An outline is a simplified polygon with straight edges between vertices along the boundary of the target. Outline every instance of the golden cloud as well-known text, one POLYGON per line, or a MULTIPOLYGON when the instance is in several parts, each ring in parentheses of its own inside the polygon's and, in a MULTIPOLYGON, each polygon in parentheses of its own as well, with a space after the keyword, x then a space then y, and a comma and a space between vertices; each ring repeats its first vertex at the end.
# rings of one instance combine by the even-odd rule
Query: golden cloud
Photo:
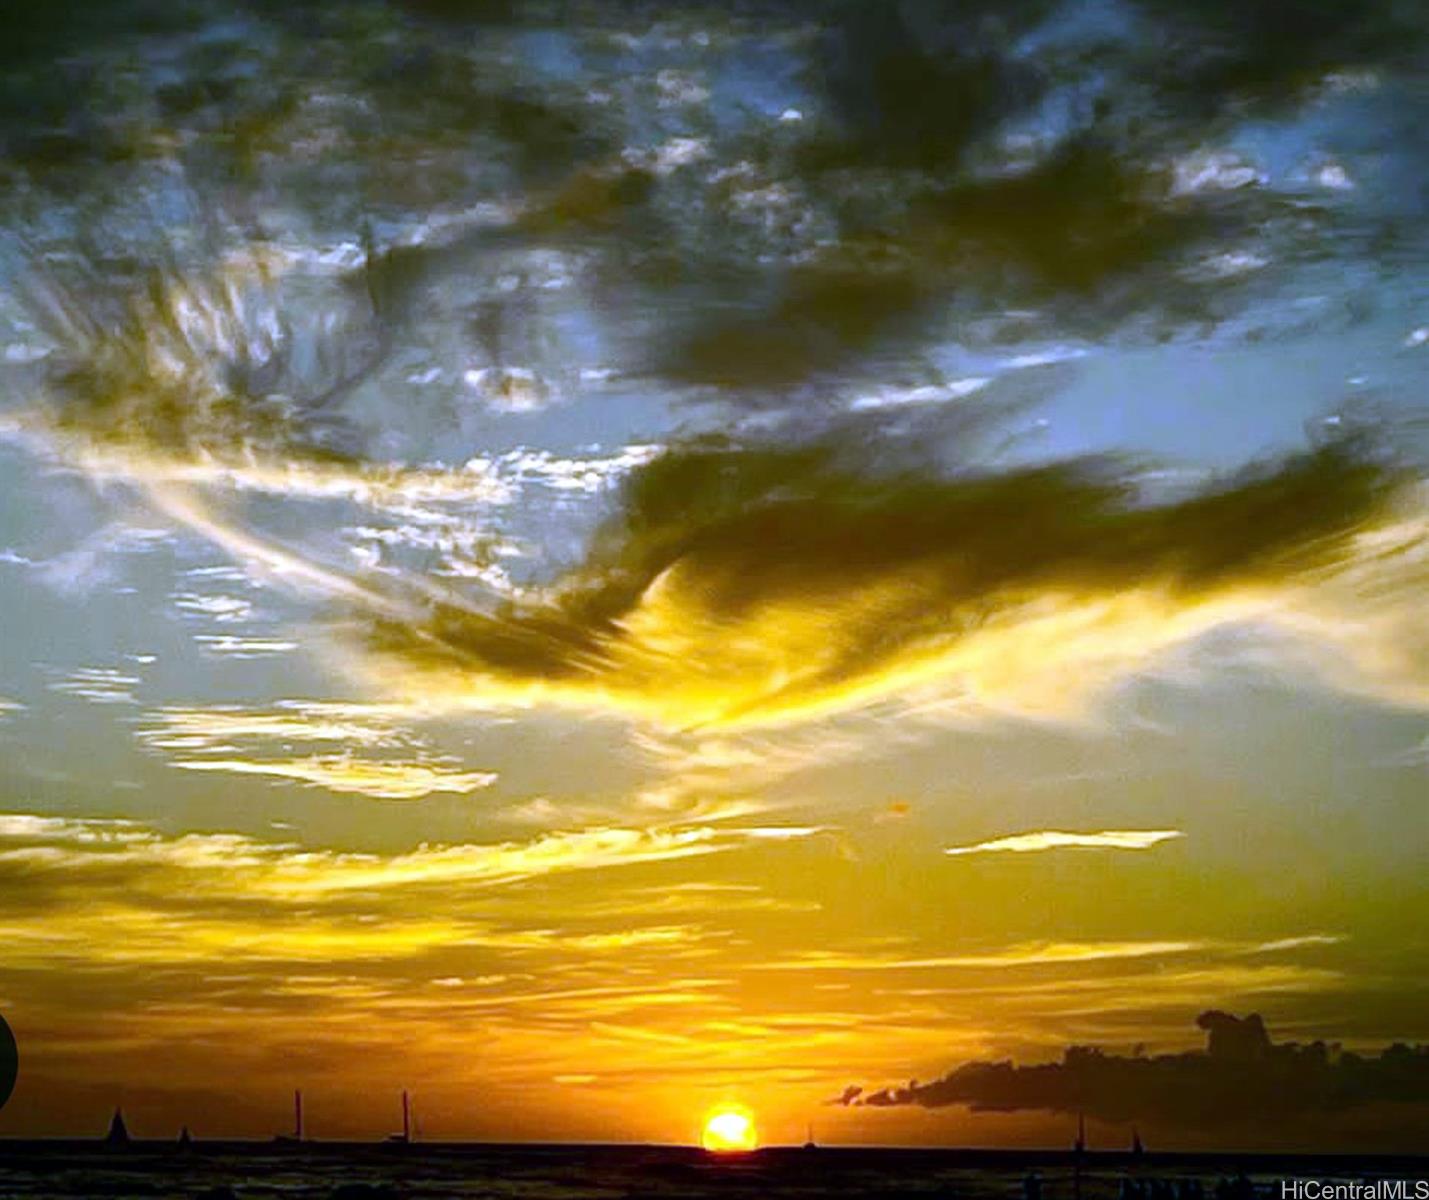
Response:
MULTIPOLYGON (((138 823, 0 814, 0 844, 0 864, 34 873, 151 869, 155 886, 213 898, 245 898, 308 904, 330 897, 428 885, 499 886, 562 872, 583 871, 711 855, 757 844, 807 839, 822 831, 810 826, 699 826, 653 829, 607 827, 545 834, 530 841, 480 844, 424 845, 405 853, 388 855, 303 849, 292 843, 262 841, 237 834, 186 834, 168 838, 138 823)), ((126 877, 138 886, 139 874, 126 877)))
POLYGON ((453 758, 432 754, 421 739, 405 727, 400 718, 412 716, 411 711, 393 706, 341 702, 283 701, 265 709, 230 706, 161 708, 152 712, 136 734, 142 744, 151 749, 176 755, 170 765, 188 771, 253 775, 297 782, 342 794, 359 794, 379 799, 414 800, 438 793, 468 794, 492 785, 498 777, 494 772, 461 770, 453 758), (295 742, 330 744, 342 750, 299 757, 273 755, 271 747, 295 742), (358 747, 370 754, 382 751, 386 757, 357 757, 350 748, 358 747), (247 747, 249 754, 234 753, 247 747))
POLYGON ((1141 941, 1068 942, 1027 943, 985 953, 920 957, 867 954, 846 954, 835 951, 809 950, 790 959, 757 964, 758 969, 787 971, 810 970, 826 971, 915 970, 954 968, 992 968, 1057 965, 1177 955, 1207 948, 1208 943, 1176 940, 1147 940, 1141 941))
POLYGON ((808 838, 818 830, 785 826, 638 830, 607 828, 548 834, 528 842, 427 846, 401 854, 345 853, 222 833, 164 835, 139 822, 0 813, 0 880, 7 881, 0 917, 7 966, 189 965, 228 970, 237 962, 381 962, 444 954, 538 955, 566 962, 646 952, 665 960, 701 955, 727 935, 690 924, 595 924, 602 914, 583 914, 584 929, 512 925, 510 913, 476 899, 479 891, 546 877, 705 856, 770 842, 808 838), (445 899, 434 909, 431 889, 440 889, 445 899))
POLYGON ((499 776, 490 772, 464 772, 437 765, 360 759, 347 755, 327 755, 295 759, 254 761, 241 759, 220 759, 176 761, 173 765, 183 770, 255 775, 293 781, 343 794, 357 794, 387 800, 414 800, 438 793, 467 794, 491 786, 499 776))
MULTIPOLYGON (((1218 624, 1254 616, 1275 620, 1284 607, 1324 597, 1319 587, 1366 551, 1359 538, 1393 504, 1394 478, 1350 445, 1332 445, 1217 485, 1185 500, 1152 507, 1136 504, 1130 484, 1101 466, 1076 463, 949 478, 874 476, 845 468, 836 447, 796 451, 703 447, 666 455, 631 477, 623 515, 598 538, 585 565, 541 597, 484 611, 454 599, 425 602, 418 617, 376 615, 371 645, 387 685, 458 705, 547 702, 628 710, 666 725, 703 728, 770 724, 833 712, 894 695, 936 695, 937 703, 1055 715, 1073 714, 1110 681, 1218 624)), ((1426 527, 1410 523, 1420 545, 1426 527)))
POLYGON ((1164 842, 1184 837, 1184 833, 1177 830, 1106 830, 1084 833, 1074 833, 1052 830, 1044 830, 999 838, 969 845, 945 848, 944 853, 953 856, 1000 852, 1025 853, 1070 847, 1133 850, 1149 849, 1164 842))

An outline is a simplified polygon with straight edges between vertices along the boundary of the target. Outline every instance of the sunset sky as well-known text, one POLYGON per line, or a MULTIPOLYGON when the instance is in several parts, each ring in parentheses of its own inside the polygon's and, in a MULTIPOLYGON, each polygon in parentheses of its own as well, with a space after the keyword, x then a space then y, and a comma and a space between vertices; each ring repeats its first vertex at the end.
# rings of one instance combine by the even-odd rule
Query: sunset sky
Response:
MULTIPOLYGON (((1260 56, 1264 33, 1203 21, 1208 5, 1098 1, 944 29, 917 3, 886 19, 790 3, 654 16, 539 5, 511 23, 445 22, 431 5, 176 6, 173 23, 35 35, 32 63, 5 60, 0 223, 0 1010, 17 1033, 22 1069, 0 1135, 99 1134, 117 1103, 141 1137, 284 1132, 300 1086, 314 1137, 374 1137, 397 1129, 406 1087, 424 1137, 694 1141, 715 1104, 745 1105, 766 1140, 959 1144, 1066 1144, 1076 1121, 1065 1112, 831 1103, 848 1088, 904 1087, 977 1059, 1058 1060, 1068 1044, 1156 1054, 1202 1046, 1198 1012, 1262 1013, 1273 1038, 1365 1049, 1429 1039, 1429 648, 1423 416, 1429 345, 1422 78, 1403 64, 1412 42, 1319 26, 1260 56), (930 104, 978 118, 926 118, 895 81, 913 76, 930 104), (87 84, 43 84, 50 60, 87 84)), ((1206 1144, 1205 1128, 1151 1124, 1164 1143, 1206 1144)), ((1371 1125, 1349 1113, 1325 1125, 1351 1141, 1371 1125)), ((1095 1121, 1093 1137, 1123 1145, 1129 1124, 1095 1121)))

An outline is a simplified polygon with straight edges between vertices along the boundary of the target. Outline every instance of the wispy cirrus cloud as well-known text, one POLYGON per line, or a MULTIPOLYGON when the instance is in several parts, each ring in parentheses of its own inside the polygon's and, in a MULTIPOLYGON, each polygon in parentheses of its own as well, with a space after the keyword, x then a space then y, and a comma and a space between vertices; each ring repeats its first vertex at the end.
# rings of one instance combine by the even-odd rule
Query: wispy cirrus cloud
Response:
POLYGON ((1197 954, 1213 959, 1235 958, 1337 944, 1344 939, 1334 935, 1312 934, 1258 942, 1238 942, 1207 938, 1126 940, 1026 942, 972 953, 924 956, 881 952, 843 952, 835 950, 809 950, 789 958, 755 964, 755 969, 786 971, 910 971, 1006 968, 1050 968, 1127 960, 1172 958, 1197 954))
MULTIPOLYGON (((7 969, 189 968, 229 975, 235 964, 327 963, 334 966, 407 962, 486 964, 480 973, 494 977, 617 956, 653 956, 666 963, 709 956, 728 940, 728 932, 704 923, 642 920, 637 908, 579 911, 537 923, 502 899, 514 885, 721 854, 814 836, 816 829, 790 826, 688 827, 657 830, 595 828, 511 842, 425 845, 400 853, 342 852, 227 833, 164 834, 140 821, 0 813, 0 936, 7 942, 7 969)), ((426 966, 432 977, 447 977, 438 966, 426 966)))
POLYGON ((411 741, 402 722, 411 712, 403 707, 357 702, 306 700, 280 700, 264 707, 229 705, 193 706, 166 706, 150 711, 138 735, 142 743, 150 748, 175 751, 200 752, 229 749, 236 743, 273 741, 292 742, 329 742, 373 748, 401 746, 411 741))
POLYGON ((0 815, 0 866, 37 877, 88 873, 99 876, 120 867, 136 885, 146 880, 225 898, 249 896, 299 904, 351 893, 438 885, 501 886, 559 873, 602 869, 718 854, 754 845, 805 840, 822 832, 818 827, 783 825, 684 826, 659 829, 604 827, 545 834, 524 842, 423 845, 411 851, 388 855, 308 849, 293 843, 266 841, 231 833, 193 833, 168 837, 139 822, 73 819, 18 813, 0 815))
POLYGON ((461 771, 448 764, 361 759, 345 754, 259 761, 229 758, 175 761, 173 765, 181 770, 258 776, 295 782, 341 794, 353 794, 388 800, 416 800, 439 793, 466 794, 492 786, 498 779, 497 773, 461 771))
POLYGON ((1135 1005, 1143 1014, 1155 1010, 1181 1011, 1216 996, 1260 997, 1341 990, 1355 986, 1343 970, 1288 961, 1246 962, 1254 948, 1227 951, 1213 947, 1198 959, 1179 958, 1175 965, 1153 958, 1108 963, 1107 973, 1088 972, 1069 977, 1066 973, 1035 981, 1020 977, 1014 983, 959 980, 954 984, 924 983, 876 988, 876 994, 915 998, 945 998, 979 1004, 991 996, 1008 1012, 1027 1012, 1048 1020, 1113 1016, 1135 1005))
POLYGON ((887 954, 847 954, 834 951, 808 951, 789 959, 757 964, 755 969, 789 971, 865 971, 1054 966, 1115 960, 1175 956, 1207 948, 1208 943, 1191 940, 1145 940, 1139 941, 1065 942, 1027 943, 979 953, 926 956, 902 956, 887 954))
POLYGON ((193 638, 203 649, 206 654, 218 659, 242 660, 265 659, 294 652, 299 648, 299 643, 285 638, 258 637, 224 634, 198 634, 193 638))
POLYGON ((1078 833, 1050 829, 1003 837, 973 844, 945 848, 944 853, 951 856, 962 856, 987 853, 1027 853, 1064 848, 1087 848, 1133 850, 1146 850, 1165 842, 1185 837, 1184 832, 1176 830, 1106 830, 1078 833))
POLYGON ((105 667, 81 667, 54 680, 49 684, 50 690, 103 705, 138 704, 135 689, 143 682, 139 677, 118 669, 105 667))
POLYGON ((289 781, 334 792, 391 800, 417 800, 436 793, 467 794, 493 785, 498 777, 495 772, 466 770, 453 757, 436 754, 408 723, 414 711, 399 706, 351 702, 286 700, 262 708, 225 705, 202 707, 169 706, 151 711, 135 734, 143 746, 169 756, 172 767, 187 771, 248 775, 289 781), (297 743, 327 748, 322 752, 298 756, 281 751, 297 743))
POLYGON ((1246 952, 1251 954, 1273 953, 1310 947, 1321 947, 1338 945, 1347 939, 1342 935, 1337 934, 1316 933, 1304 935, 1298 935, 1275 939, 1256 944, 1248 948, 1246 952))

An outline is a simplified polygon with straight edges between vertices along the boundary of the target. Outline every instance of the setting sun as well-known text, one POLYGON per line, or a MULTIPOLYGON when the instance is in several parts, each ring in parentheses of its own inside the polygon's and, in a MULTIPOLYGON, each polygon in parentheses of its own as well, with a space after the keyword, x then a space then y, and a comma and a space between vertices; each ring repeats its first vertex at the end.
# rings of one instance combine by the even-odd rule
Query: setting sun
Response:
POLYGON ((709 1115, 704 1126, 701 1142, 704 1149, 713 1152, 738 1152, 754 1150, 757 1145, 757 1132, 751 1116, 747 1111, 732 1107, 725 1107, 716 1110, 709 1115))

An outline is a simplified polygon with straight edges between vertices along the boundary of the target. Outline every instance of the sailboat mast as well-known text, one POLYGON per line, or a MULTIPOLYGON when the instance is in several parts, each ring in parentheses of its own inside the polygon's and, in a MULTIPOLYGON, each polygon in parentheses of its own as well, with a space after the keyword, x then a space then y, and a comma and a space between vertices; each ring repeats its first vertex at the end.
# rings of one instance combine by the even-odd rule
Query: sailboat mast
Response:
POLYGON ((410 1141, 410 1115, 409 1096, 405 1088, 402 1094, 403 1116, 403 1141, 410 1141))
POLYGON ((294 1095, 295 1131, 294 1135, 295 1139, 301 1141, 303 1137, 302 1093, 300 1089, 295 1089, 294 1095))

